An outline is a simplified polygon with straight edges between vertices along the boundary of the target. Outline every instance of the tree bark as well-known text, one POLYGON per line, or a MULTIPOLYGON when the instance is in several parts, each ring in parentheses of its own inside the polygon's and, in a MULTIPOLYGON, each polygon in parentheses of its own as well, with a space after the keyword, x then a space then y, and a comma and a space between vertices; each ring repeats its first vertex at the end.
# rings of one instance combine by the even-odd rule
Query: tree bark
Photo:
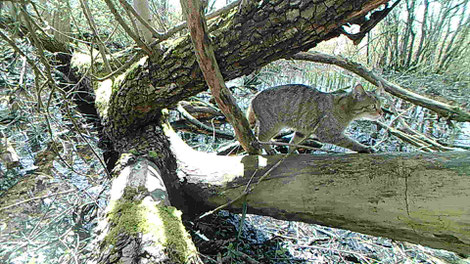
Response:
POLYGON ((228 88, 226 86, 218 65, 210 39, 207 33, 207 24, 204 17, 204 8, 200 0, 181 0, 181 5, 185 15, 199 66, 210 89, 211 93, 219 107, 231 124, 235 132, 237 138, 243 148, 250 154, 260 154, 259 149, 255 148, 252 143, 257 142, 257 140, 249 126, 248 120, 237 104, 235 99, 228 88))
POLYGON ((113 182, 111 189, 111 195, 105 216, 100 219, 97 232, 101 235, 93 242, 95 249, 90 263, 198 263, 197 251, 190 237, 181 221, 181 212, 174 207, 170 206, 169 196, 160 171, 156 165, 148 159, 134 157, 127 155, 122 157, 123 167, 119 174, 113 182))
POLYGON ((110 192, 110 200, 107 208, 99 222, 97 233, 99 234, 93 242, 92 263, 200 263, 196 249, 190 237, 181 222, 181 210, 185 208, 179 188, 179 180, 176 174, 176 160, 168 147, 169 143, 159 126, 149 125, 144 128, 135 130, 136 137, 126 145, 122 155, 114 171, 115 178, 113 180, 110 192))
MULTIPOLYGON (((164 180, 166 190, 161 189, 157 194, 168 193, 172 206, 185 211, 212 208, 230 201, 244 190, 247 182, 251 180, 257 181, 270 166, 280 161, 280 157, 220 157, 188 149, 175 134, 169 133, 171 146, 156 124, 161 118, 161 109, 173 106, 181 100, 207 89, 188 35, 161 43, 160 47, 146 44, 128 28, 122 25, 148 55, 135 63, 122 75, 91 85, 92 79, 78 78, 83 86, 90 89, 90 96, 99 110, 103 132, 112 142, 108 147, 121 153, 133 153, 135 160, 125 164, 113 184, 112 202, 103 222, 104 235, 97 240, 98 262, 135 262, 142 258, 155 262, 160 261, 159 256, 168 259, 169 244, 161 244, 165 252, 160 255, 152 245, 159 242, 155 229, 166 227, 164 223, 154 227, 149 219, 162 219, 162 211, 174 211, 167 204, 158 206, 158 201, 165 201, 146 185, 149 177, 164 180), (140 218, 133 219, 137 212, 140 218), (184 198, 186 203, 177 200, 184 198), (190 202, 198 205, 191 207, 190 202)), ((278 167, 248 195, 249 211, 279 218, 325 224, 376 235, 381 235, 460 252, 469 252, 469 233, 468 190, 470 186, 468 174, 469 154, 465 152, 455 153, 439 154, 382 154, 366 155, 292 156, 280 162, 278 167)), ((302 0, 298 1, 243 1, 242 9, 234 9, 213 20, 208 29, 223 79, 230 80, 251 72, 275 60, 288 57, 314 47, 319 43, 339 35, 343 25, 361 17, 390 0, 355 0, 313 1, 302 0)), ((192 244, 185 240, 184 253, 171 261, 186 260, 192 256, 192 244)), ((78 73, 82 65, 67 65, 61 69, 65 74, 78 73)), ((111 1, 105 0, 121 24, 125 24, 111 1)), ((183 229, 178 228, 177 232, 169 236, 187 237, 183 229)), ((237 212, 241 209, 240 203, 233 203, 230 209, 237 212)), ((181 219, 170 217, 175 226, 180 226, 181 219)))

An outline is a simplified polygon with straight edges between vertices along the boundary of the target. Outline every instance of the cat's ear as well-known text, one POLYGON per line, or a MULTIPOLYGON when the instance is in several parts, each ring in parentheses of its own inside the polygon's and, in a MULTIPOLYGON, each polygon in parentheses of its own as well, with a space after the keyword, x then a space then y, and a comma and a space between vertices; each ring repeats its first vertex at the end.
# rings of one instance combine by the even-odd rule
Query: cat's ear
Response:
POLYGON ((366 93, 363 87, 360 83, 357 83, 353 89, 352 93, 354 98, 359 98, 366 94, 366 93))

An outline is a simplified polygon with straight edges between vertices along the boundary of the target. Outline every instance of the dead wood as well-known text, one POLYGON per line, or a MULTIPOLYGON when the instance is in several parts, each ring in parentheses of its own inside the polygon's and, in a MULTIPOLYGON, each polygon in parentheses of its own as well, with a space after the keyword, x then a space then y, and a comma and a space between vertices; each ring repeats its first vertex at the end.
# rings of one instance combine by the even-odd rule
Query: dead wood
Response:
MULTIPOLYGON (((468 208, 470 181, 470 152, 443 152, 441 153, 407 153, 300 155, 292 155, 286 159, 246 197, 248 212, 293 221, 300 221, 336 227, 377 236, 382 236, 466 254, 470 251, 470 214, 468 208)), ((193 150, 183 143, 176 135, 166 130, 171 143, 171 148, 177 159, 180 176, 186 183, 182 186, 185 192, 198 207, 212 209, 225 204, 235 199, 245 191, 248 182, 258 182, 260 177, 284 156, 278 155, 265 157, 261 156, 230 157, 198 152, 193 150)), ((238 201, 229 205, 228 210, 239 213, 242 209, 242 202, 238 201)))

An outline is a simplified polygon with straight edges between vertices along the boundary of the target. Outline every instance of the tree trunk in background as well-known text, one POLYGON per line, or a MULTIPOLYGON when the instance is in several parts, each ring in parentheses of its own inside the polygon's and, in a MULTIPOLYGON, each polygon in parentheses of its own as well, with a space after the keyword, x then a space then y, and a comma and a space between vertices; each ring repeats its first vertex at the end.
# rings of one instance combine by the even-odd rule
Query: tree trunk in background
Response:
MULTIPOLYGON (((470 1, 466 0, 457 2, 453 1, 438 1, 440 5, 434 5, 427 0, 407 0, 399 5, 397 9, 393 10, 386 18, 380 30, 382 34, 377 38, 379 42, 384 42, 383 51, 387 58, 380 65, 386 68, 400 71, 413 66, 412 70, 440 73, 450 72, 447 66, 449 60, 454 62, 465 60, 467 54, 461 52, 452 53, 452 57, 447 55, 455 47, 459 46, 457 38, 461 36, 467 37, 463 32, 469 27, 467 22, 470 15, 467 12, 470 1), (403 13, 406 13, 406 19, 402 19, 403 13), (414 43, 414 39, 419 39, 418 43, 414 43)), ((468 46, 468 42, 463 41, 464 45, 468 46)))
POLYGON ((424 8, 421 26, 421 34, 419 43, 416 52, 416 56, 415 54, 413 65, 417 65, 419 62, 422 51, 423 45, 426 38, 427 32, 427 22, 429 6, 429 0, 424 0, 424 8))
MULTIPOLYGON (((150 10, 148 0, 133 0, 133 6, 134 8, 141 17, 148 22, 151 23, 152 20, 152 16, 150 10)), ((142 34, 146 43, 151 43, 152 39, 152 35, 151 31, 144 26, 140 21, 136 20, 137 26, 140 31, 142 34)))
MULTIPOLYGON (((457 27, 453 33, 453 35, 449 43, 448 43, 442 58, 439 65, 439 72, 443 72, 447 70, 450 62, 451 62, 453 57, 461 57, 460 55, 463 51, 462 47, 468 48, 468 44, 467 40, 470 28, 468 25, 470 25, 470 14, 465 19, 465 14, 466 10, 468 10, 466 5, 462 7, 462 13, 457 27), (454 40, 459 39, 456 41, 454 40)), ((467 3, 468 6, 468 0, 467 3)))
POLYGON ((65 43, 69 42, 70 40, 69 36, 71 35, 71 11, 69 7, 69 0, 63 0, 54 2, 55 12, 54 10, 52 24, 55 29, 54 32, 54 37, 57 41, 65 43))

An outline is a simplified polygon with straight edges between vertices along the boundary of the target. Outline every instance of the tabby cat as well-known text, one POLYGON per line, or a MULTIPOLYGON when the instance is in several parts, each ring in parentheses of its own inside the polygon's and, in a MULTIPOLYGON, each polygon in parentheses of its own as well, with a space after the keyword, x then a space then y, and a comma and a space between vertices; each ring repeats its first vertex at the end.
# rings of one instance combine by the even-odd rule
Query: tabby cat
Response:
MULTIPOLYGON (((366 146, 344 135, 344 131, 351 121, 358 119, 378 120, 382 115, 381 104, 375 93, 365 91, 360 83, 354 87, 350 93, 325 93, 305 85, 291 84, 272 87, 258 93, 252 100, 247 113, 248 119, 252 127, 256 127, 259 140, 263 142, 268 141, 284 128, 290 128, 296 131, 291 143, 296 145, 308 136, 314 136, 321 142, 329 143, 362 153, 369 153, 373 152, 372 148, 366 146)), ((273 154, 272 147, 264 147, 268 154, 273 154)))

